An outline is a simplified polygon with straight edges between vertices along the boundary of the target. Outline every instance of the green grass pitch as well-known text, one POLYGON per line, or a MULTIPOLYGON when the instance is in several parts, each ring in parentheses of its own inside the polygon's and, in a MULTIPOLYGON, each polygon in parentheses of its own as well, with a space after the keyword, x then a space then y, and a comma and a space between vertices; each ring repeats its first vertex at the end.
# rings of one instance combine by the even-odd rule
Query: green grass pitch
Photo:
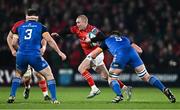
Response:
POLYGON ((58 98, 61 102, 62 103, 58 105, 52 104, 48 102, 43 101, 43 97, 41 92, 39 88, 37 87, 33 87, 31 88, 30 97, 28 100, 25 100, 22 95, 23 91, 23 87, 18 89, 15 103, 11 104, 7 104, 6 102, 9 95, 10 89, 9 87, 1 87, 0 90, 0 109, 19 109, 70 109, 78 109, 76 110, 85 109, 139 109, 169 109, 180 109, 180 100, 179 102, 180 96, 180 88, 173 88, 171 89, 176 97, 177 102, 175 103, 170 103, 166 97, 158 90, 154 88, 133 88, 133 94, 132 99, 131 101, 127 101, 125 100, 121 102, 116 104, 110 103, 110 102, 115 95, 110 88, 106 88, 100 87, 101 91, 101 94, 91 99, 85 99, 88 94, 90 90, 90 88, 86 87, 58 87, 57 90, 57 94, 58 98))

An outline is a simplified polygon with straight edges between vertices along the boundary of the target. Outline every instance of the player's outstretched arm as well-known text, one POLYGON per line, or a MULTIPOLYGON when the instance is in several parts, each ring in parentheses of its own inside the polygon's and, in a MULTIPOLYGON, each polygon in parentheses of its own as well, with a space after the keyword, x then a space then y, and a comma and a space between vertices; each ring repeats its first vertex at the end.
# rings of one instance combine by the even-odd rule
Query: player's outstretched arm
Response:
POLYGON ((59 32, 55 32, 51 33, 51 36, 53 37, 57 37, 66 38, 64 37, 70 34, 72 34, 70 30, 71 29, 65 29, 59 32))
POLYGON ((13 47, 12 44, 13 34, 10 30, 7 37, 8 48, 9 47, 11 52, 13 56, 16 56, 16 51, 13 47))
POLYGON ((90 42, 94 42, 103 41, 107 38, 106 37, 104 33, 100 31, 101 32, 99 32, 96 34, 91 33, 93 32, 87 33, 86 37, 85 42, 89 43, 90 42))
POLYGON ((100 31, 100 33, 99 31, 96 35, 96 37, 91 38, 91 42, 103 41, 107 38, 106 37, 104 33, 100 31))
POLYGON ((98 47, 89 54, 91 56, 89 57, 95 58, 102 52, 105 50, 109 49, 108 48, 105 42, 106 41, 103 41, 100 46, 101 47, 98 47))
POLYGON ((43 37, 53 49, 57 52, 60 57, 61 55, 62 60, 65 60, 66 59, 66 55, 62 52, 60 51, 56 43, 52 38, 49 33, 50 32, 44 32, 42 35, 43 37))
POLYGON ((141 49, 142 48, 137 45, 138 44, 133 43, 131 45, 138 53, 142 53, 144 51, 141 49))

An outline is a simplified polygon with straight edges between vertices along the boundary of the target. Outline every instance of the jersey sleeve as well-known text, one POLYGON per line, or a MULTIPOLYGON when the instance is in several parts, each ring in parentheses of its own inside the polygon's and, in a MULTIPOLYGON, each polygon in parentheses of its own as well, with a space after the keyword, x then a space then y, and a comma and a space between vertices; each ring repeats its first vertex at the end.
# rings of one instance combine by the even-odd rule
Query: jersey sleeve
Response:
POLYGON ((17 33, 16 30, 17 28, 14 24, 12 28, 11 27, 11 31, 13 34, 17 33))
POLYGON ((99 29, 94 26, 93 27, 93 28, 91 32, 95 35, 96 35, 101 31, 99 29))
POLYGON ((90 33, 92 33, 92 34, 96 36, 89 39, 91 39, 91 42, 95 42, 102 41, 106 39, 106 37, 104 33, 94 26, 92 26, 92 29, 90 33))
POLYGON ((97 32, 99 33, 95 36, 97 37, 91 38, 91 42, 93 42, 102 41, 106 39, 106 37, 104 33, 100 31, 101 32, 97 32))
POLYGON ((100 47, 103 51, 108 49, 108 48, 105 41, 103 41, 100 46, 100 47))
POLYGON ((134 43, 132 40, 133 39, 129 39, 131 38, 127 35, 124 36, 129 40, 130 44, 130 45, 134 43))
POLYGON ((17 34, 17 29, 19 26, 25 22, 25 20, 21 20, 21 21, 16 22, 11 29, 11 31, 13 34, 17 34))
POLYGON ((19 22, 15 23, 11 29, 11 31, 13 34, 17 34, 17 29, 19 25, 18 24, 20 23, 17 23, 19 22))
POLYGON ((42 25, 42 35, 44 32, 48 32, 48 30, 46 26, 42 25))

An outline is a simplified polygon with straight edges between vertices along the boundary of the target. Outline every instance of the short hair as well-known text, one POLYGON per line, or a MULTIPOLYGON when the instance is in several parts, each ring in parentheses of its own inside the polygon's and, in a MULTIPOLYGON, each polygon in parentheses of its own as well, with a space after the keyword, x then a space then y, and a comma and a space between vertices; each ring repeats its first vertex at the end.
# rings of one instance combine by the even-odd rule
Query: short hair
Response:
POLYGON ((26 14, 29 16, 38 16, 38 13, 36 9, 35 9, 29 8, 31 9, 27 9, 26 14))
POLYGON ((121 33, 117 30, 112 31, 110 34, 113 35, 115 35, 119 36, 123 34, 121 33))
POLYGON ((80 15, 76 18, 81 18, 82 21, 83 19, 83 21, 88 23, 88 19, 86 15, 80 15))

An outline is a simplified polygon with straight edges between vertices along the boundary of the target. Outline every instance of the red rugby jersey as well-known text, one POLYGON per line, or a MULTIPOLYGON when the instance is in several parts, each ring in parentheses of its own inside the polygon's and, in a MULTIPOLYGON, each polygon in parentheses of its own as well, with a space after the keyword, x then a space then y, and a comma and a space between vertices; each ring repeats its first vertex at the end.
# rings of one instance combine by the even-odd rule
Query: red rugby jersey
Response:
POLYGON ((87 55, 92 52, 92 51, 98 47, 99 46, 91 46, 90 43, 88 43, 84 42, 84 38, 85 39, 87 34, 90 32, 91 32, 95 29, 98 30, 98 31, 96 34, 100 31, 99 30, 100 29, 98 29, 94 26, 88 24, 85 30, 79 30, 77 26, 71 26, 70 29, 71 32, 77 35, 77 36, 80 40, 80 43, 85 54, 86 55, 87 55))

